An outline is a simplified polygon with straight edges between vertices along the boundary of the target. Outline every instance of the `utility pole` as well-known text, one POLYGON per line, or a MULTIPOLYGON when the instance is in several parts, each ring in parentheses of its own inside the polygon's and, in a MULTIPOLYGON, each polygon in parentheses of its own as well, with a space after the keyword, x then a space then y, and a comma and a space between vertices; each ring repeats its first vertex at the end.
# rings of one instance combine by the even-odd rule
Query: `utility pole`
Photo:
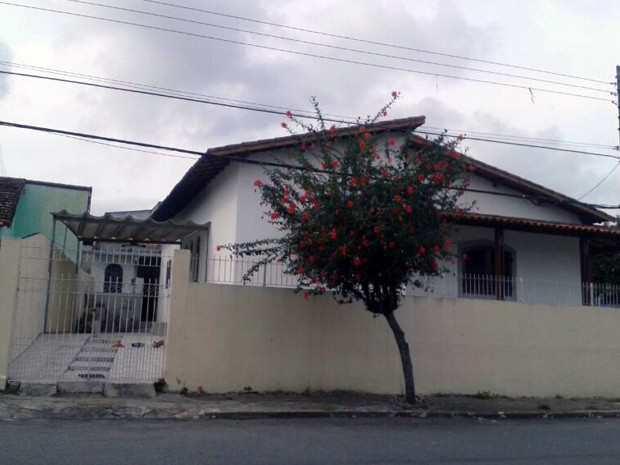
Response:
POLYGON ((619 142, 618 149, 620 152, 620 65, 616 65, 616 79, 617 89, 616 94, 618 113, 618 122, 619 142))

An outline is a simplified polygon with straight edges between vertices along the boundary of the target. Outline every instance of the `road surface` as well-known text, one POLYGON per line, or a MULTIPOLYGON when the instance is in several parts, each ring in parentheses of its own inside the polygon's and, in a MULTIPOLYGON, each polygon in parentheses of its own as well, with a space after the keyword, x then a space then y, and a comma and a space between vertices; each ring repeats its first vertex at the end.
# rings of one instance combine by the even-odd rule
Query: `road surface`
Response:
POLYGON ((223 420, 174 421, 170 420, 98 420, 92 421, 50 420, 13 421, 0 423, 0 465, 92 465, 267 464, 271 465, 288 464, 318 465, 343 464, 430 464, 557 465, 620 464, 620 420, 592 419, 523 421, 519 420, 479 421, 468 419, 437 420, 421 419, 305 419, 273 420, 223 420))

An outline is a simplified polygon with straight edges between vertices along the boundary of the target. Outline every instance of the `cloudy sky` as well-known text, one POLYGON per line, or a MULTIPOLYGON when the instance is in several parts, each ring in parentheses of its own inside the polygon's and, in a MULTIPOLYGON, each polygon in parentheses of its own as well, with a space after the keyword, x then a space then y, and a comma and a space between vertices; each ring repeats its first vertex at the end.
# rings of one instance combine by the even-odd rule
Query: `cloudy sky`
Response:
MULTIPOLYGON (((349 118, 373 113, 396 89, 403 94, 389 117, 425 115, 428 131, 444 128, 478 137, 618 156, 618 110, 615 103, 615 66, 620 63, 620 3, 615 0, 493 0, 302 0, 291 2, 268 0, 96 0, 92 2, 69 0, 15 0, 10 4, 0 1, 0 70, 120 86, 151 86, 204 99, 279 110, 310 110, 309 97, 318 96, 324 112, 349 118)), ((278 115, 9 75, 0 73, 0 120, 202 151, 221 145, 283 135, 278 115)), ((48 134, 0 126, 1 175, 94 187, 92 213, 149 208, 163 199, 196 158, 192 156, 134 151, 48 134)), ((618 159, 465 139, 470 155, 573 197, 581 197, 611 173, 603 183, 583 198, 586 203, 620 204, 620 172, 618 159)))

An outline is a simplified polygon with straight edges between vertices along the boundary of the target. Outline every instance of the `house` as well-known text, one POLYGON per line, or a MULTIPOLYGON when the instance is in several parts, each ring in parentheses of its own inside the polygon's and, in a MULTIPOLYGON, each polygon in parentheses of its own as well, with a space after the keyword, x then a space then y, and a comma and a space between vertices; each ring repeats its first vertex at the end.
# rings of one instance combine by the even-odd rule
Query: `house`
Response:
POLYGON ((0 381, 6 379, 8 364, 19 354, 20 348, 28 347, 42 332, 68 324, 67 314, 61 307, 59 300, 51 298, 62 283, 63 277, 77 274, 79 252, 77 238, 63 225, 56 222, 52 213, 63 208, 74 213, 89 212, 92 190, 88 187, 5 177, 0 177, 0 296, 0 381), (40 312, 41 318, 34 318, 40 312))
MULTIPOLYGON (((474 170, 469 191, 463 197, 464 202, 476 201, 473 209, 458 220, 452 237, 453 251, 460 257, 468 257, 453 265, 447 279, 434 284, 450 295, 488 297, 519 300, 543 299, 547 303, 580 302, 588 296, 581 296, 580 284, 592 282, 591 255, 617 250, 619 231, 601 225, 614 219, 605 213, 552 190, 470 157, 474 170), (529 283, 552 282, 576 285, 576 291, 567 294, 564 290, 526 288, 529 283), (495 283, 500 280, 505 283, 501 286, 495 283)), ((278 232, 261 217, 263 210, 252 182, 263 175, 263 168, 258 164, 248 164, 282 157, 299 142, 297 137, 289 136, 210 149, 189 170, 163 201, 153 211, 152 218, 159 220, 190 221, 210 224, 209 230, 185 238, 181 246, 190 250, 192 255, 192 280, 197 281, 224 281, 233 277, 239 280, 240 274, 233 264, 222 264, 216 245, 272 237, 278 232), (223 273, 223 265, 229 268, 223 273)), ((380 136, 403 139, 402 131, 411 131, 425 122, 422 116, 378 123, 367 128, 380 136)), ((336 137, 347 137, 355 131, 348 127, 336 131, 336 137)), ((413 147, 427 143, 425 139, 413 137, 413 147)), ((280 283, 293 282, 282 275, 277 273, 280 283)))
MULTIPOLYGON (((608 288, 591 283, 591 256, 620 249, 620 231, 605 226, 613 217, 557 192, 472 158, 473 174, 464 201, 476 200, 475 209, 459 218, 452 232, 453 253, 469 258, 455 262, 449 273, 420 289, 407 289, 396 314, 411 347, 419 393, 472 393, 485 391, 514 396, 574 396, 615 395, 620 388, 620 312, 617 300, 609 307, 608 288)), ((211 148, 190 169, 151 214, 155 221, 195 222, 208 226, 184 237, 172 260, 165 379, 172 388, 202 389, 210 393, 252 389, 260 391, 350 390, 396 394, 403 390, 402 372, 393 336, 381 318, 373 318, 359 302, 341 306, 328 295, 306 300, 285 288, 295 285, 276 265, 259 271, 249 286, 241 286, 241 276, 251 263, 218 254, 217 245, 271 237, 277 232, 261 217, 263 210, 252 183, 264 174, 259 162, 286 159, 286 153, 297 145, 297 138, 290 136, 211 148)), ((425 122, 422 116, 378 123, 366 128, 380 138, 403 138, 402 131, 411 131, 425 122)), ((335 138, 352 135, 356 128, 337 129, 335 138)), ((411 149, 427 141, 414 137, 411 149)))

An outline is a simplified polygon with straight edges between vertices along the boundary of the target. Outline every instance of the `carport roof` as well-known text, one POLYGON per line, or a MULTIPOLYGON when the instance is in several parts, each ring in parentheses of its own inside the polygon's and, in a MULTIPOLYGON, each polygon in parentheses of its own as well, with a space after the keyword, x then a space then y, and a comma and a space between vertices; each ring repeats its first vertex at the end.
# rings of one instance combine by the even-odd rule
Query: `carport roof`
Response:
POLYGON ((145 219, 137 219, 130 215, 121 217, 108 213, 102 216, 94 216, 87 212, 80 214, 72 214, 63 210, 53 214, 54 219, 61 222, 82 241, 122 242, 172 244, 179 243, 185 237, 195 232, 208 230, 210 223, 198 224, 192 221, 178 222, 172 220, 156 221, 151 218, 145 219))

